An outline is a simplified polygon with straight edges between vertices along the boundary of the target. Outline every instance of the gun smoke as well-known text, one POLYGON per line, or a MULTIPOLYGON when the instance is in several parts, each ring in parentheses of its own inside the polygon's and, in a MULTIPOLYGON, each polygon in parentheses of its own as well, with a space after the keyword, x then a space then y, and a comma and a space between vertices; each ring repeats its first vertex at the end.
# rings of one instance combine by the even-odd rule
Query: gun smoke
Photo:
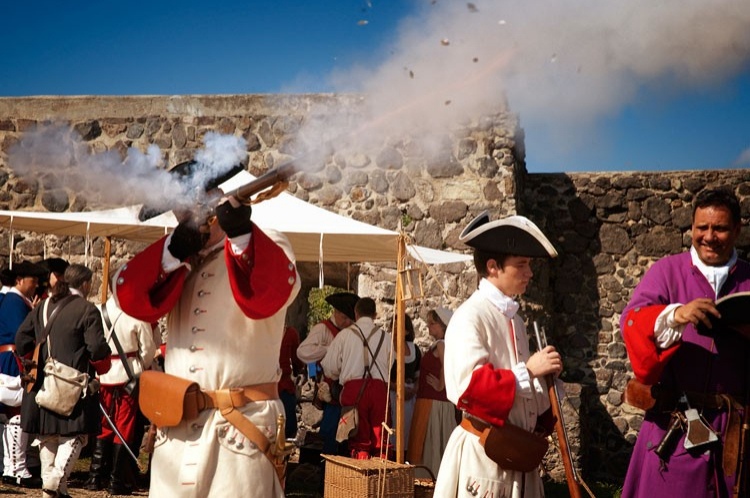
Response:
POLYGON ((38 181, 47 191, 68 190, 75 192, 76 198, 97 206, 116 206, 142 204, 161 211, 178 208, 189 209, 199 201, 207 179, 227 171, 234 165, 246 160, 247 154, 245 138, 209 132, 204 136, 204 147, 196 152, 195 159, 204 165, 189 176, 180 176, 169 173, 164 167, 163 152, 155 145, 149 145, 145 153, 134 147, 129 148, 124 158, 117 151, 93 152, 85 141, 70 127, 58 124, 40 125, 23 135, 20 141, 8 150, 8 164, 16 175, 29 181, 38 181))
POLYGON ((548 147, 535 153, 546 156, 561 155, 574 159, 576 148, 607 148, 600 122, 642 98, 644 90, 656 93, 664 101, 688 92, 712 92, 750 63, 750 3, 746 0, 683 0, 608 2, 592 0, 489 0, 470 3, 436 0, 424 2, 417 14, 401 23, 397 37, 383 50, 390 55, 330 74, 331 83, 337 92, 356 92, 364 95, 359 122, 353 126, 349 110, 320 109, 320 117, 312 122, 301 133, 302 144, 316 144, 316 138, 345 138, 331 141, 334 146, 368 153, 372 148, 406 137, 425 145, 427 151, 441 144, 441 136, 482 116, 502 110, 507 106, 520 116, 522 127, 543 134, 548 147))

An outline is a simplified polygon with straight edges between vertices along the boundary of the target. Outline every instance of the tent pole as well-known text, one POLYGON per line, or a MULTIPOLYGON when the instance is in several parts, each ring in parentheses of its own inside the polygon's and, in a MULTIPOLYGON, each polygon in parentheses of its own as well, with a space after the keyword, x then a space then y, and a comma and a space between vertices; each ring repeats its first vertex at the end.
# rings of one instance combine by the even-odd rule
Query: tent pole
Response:
POLYGON ((102 260, 102 279, 101 302, 104 306, 107 300, 109 280, 109 267, 111 252, 111 236, 105 236, 104 245, 104 252, 102 260))
POLYGON ((404 437, 405 429, 404 425, 405 377, 405 318, 404 287, 405 283, 403 277, 406 260, 406 244, 404 235, 400 234, 398 238, 397 276, 396 295, 396 360, 397 364, 396 391, 396 462, 403 464, 405 460, 404 455, 404 437))

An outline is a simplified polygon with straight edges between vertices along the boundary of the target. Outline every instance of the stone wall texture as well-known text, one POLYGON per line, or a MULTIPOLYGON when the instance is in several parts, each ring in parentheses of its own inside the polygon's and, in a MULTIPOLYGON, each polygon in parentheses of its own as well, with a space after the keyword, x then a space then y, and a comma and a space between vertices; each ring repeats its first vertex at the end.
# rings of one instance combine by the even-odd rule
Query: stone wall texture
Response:
MULTIPOLYGON (((494 217, 521 213, 536 222, 560 251, 560 257, 553 261, 536 263, 534 284, 522 301, 526 318, 543 326, 551 343, 562 351, 566 364, 563 377, 567 399, 564 406, 577 466, 587 479, 621 482, 643 413, 620 403, 621 391, 632 373, 618 328, 619 314, 648 265, 663 255, 686 250, 690 245, 691 199, 705 185, 729 185, 741 198, 745 226, 750 218, 750 172, 743 170, 634 173, 527 174, 524 161, 523 131, 516 116, 506 109, 453 129, 443 155, 426 157, 404 137, 389 138, 376 152, 343 155, 333 150, 310 170, 294 176, 288 191, 301 199, 346 216, 388 229, 403 230, 415 244, 466 253, 457 236, 477 213, 489 208, 494 217)), ((241 135, 248 141, 248 171, 259 175, 293 157, 290 146, 312 107, 322 102, 356 109, 361 97, 324 95, 243 95, 235 96, 46 97, 0 98, 0 210, 81 211, 102 208, 76 196, 75 187, 50 192, 41 181, 17 178, 7 166, 7 152, 25 132, 44 122, 69 124, 88 145, 92 153, 116 151, 123 155, 130 146, 144 151, 149 144, 159 145, 168 167, 193 157, 207 131, 241 135)), ((54 255, 100 267, 104 241, 21 233, 0 230, 0 265, 7 264, 11 249, 15 258, 37 260, 54 255)), ((425 318, 427 311, 437 304, 457 307, 476 287, 476 274, 467 264, 453 264, 424 270, 425 298, 409 302, 407 308, 421 332, 420 344, 427 344, 425 318)), ((395 266, 363 264, 326 266, 326 282, 378 298, 384 320, 390 317, 395 296, 395 266)), ((117 266, 141 248, 141 244, 113 239, 112 266, 117 266)), ((305 290, 318 286, 317 267, 301 266, 305 290)), ((294 324, 305 333, 305 291, 295 306, 294 324)), ((563 477, 558 455, 550 450, 547 467, 554 478, 563 477)), ((744 258, 750 249, 750 232, 745 228, 738 247, 744 258)))

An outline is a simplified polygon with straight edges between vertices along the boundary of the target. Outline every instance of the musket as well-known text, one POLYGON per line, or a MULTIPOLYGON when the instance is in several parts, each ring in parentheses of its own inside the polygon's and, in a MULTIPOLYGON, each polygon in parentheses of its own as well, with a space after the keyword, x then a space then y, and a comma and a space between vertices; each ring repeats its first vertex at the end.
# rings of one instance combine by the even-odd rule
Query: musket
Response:
MULTIPOLYGON (((582 498, 580 486, 582 482, 573 463, 573 458, 570 450, 567 432, 564 421, 562 408, 558 391, 554 376, 550 374, 545 379, 548 386, 548 392, 552 413, 555 418, 555 429, 570 495, 573 498, 582 498)), ((538 350, 540 351, 547 346, 547 342, 546 335, 539 328, 535 320, 532 326, 534 326, 538 350)), ((589 495, 593 497, 593 495, 588 487, 584 485, 588 491, 589 495)))
POLYGON ((106 420, 116 435, 123 443, 123 445, 127 452, 132 458, 135 462, 140 471, 143 471, 137 457, 132 450, 128 444, 126 443, 124 438, 109 415, 101 403, 99 403, 100 409, 106 420))
MULTIPOLYGON (((289 161, 245 184, 233 190, 225 192, 221 188, 199 196, 198 208, 193 211, 192 218, 199 226, 212 215, 215 208, 223 197, 233 196, 242 203, 248 203, 254 195, 259 194, 259 198, 264 196, 271 197, 275 194, 276 188, 268 192, 262 192, 273 187, 278 187, 285 188, 289 177, 297 171, 293 161, 289 161)), ((138 216, 140 221, 144 221, 162 213, 165 210, 143 206, 138 216)))
POLYGON ((290 176, 296 172, 296 169, 293 162, 290 161, 281 165, 274 169, 269 171, 252 181, 229 192, 224 192, 224 195, 236 197, 240 202, 246 202, 254 195, 259 193, 269 188, 287 181, 290 176))

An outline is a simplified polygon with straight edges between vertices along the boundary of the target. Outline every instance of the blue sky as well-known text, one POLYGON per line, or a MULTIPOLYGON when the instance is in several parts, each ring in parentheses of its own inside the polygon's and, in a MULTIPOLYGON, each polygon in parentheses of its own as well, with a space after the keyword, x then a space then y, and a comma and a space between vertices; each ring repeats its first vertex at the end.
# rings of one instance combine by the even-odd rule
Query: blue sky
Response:
POLYGON ((0 53, 0 96, 55 95, 111 95, 362 92, 381 108, 398 109, 398 123, 457 122, 494 106, 507 94, 511 110, 518 113, 525 132, 527 168, 532 172, 707 169, 750 166, 750 3, 746 0, 663 0, 658 9, 647 0, 631 0, 625 4, 584 0, 476 0, 472 2, 440 0, 327 0, 108 2, 93 3, 46 1, 6 2, 0 20, 6 47, 0 53))

